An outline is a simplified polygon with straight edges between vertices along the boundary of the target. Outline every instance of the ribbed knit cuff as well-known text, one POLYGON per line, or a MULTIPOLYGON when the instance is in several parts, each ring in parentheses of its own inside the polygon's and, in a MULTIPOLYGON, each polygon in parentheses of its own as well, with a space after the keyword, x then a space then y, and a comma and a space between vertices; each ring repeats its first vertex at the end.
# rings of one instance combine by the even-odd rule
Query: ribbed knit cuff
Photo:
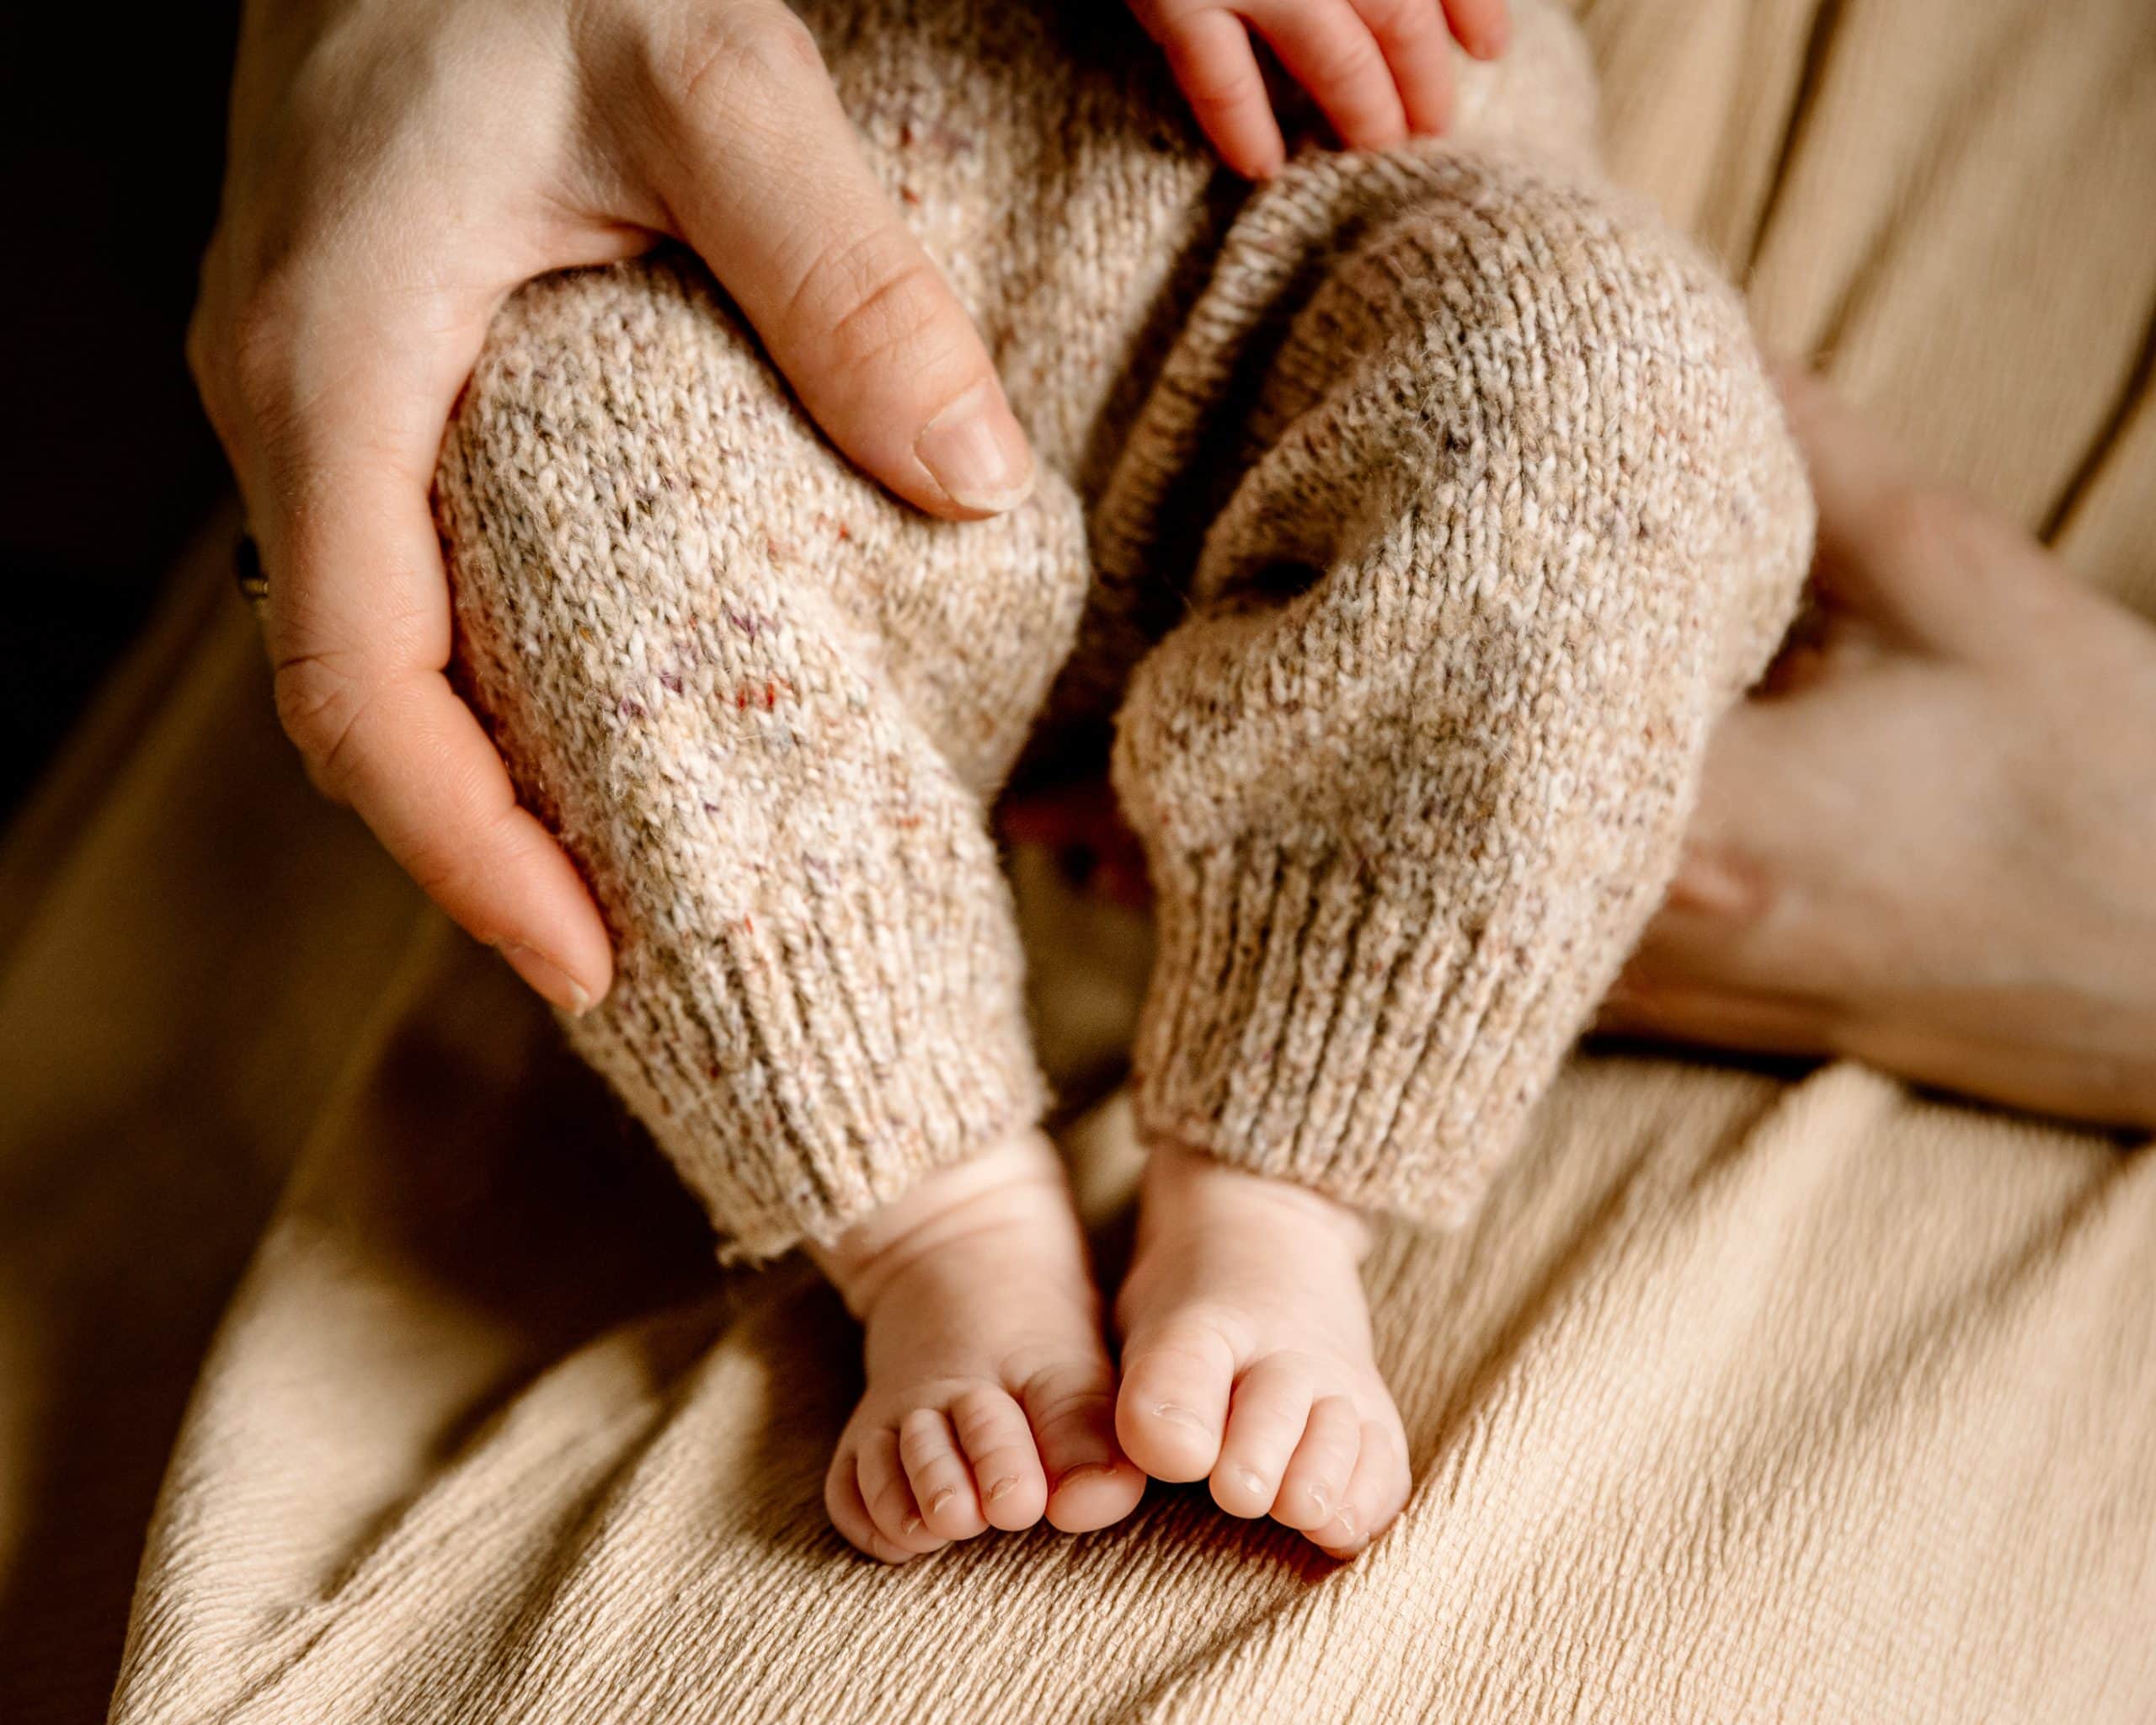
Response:
MULTIPOLYGON (((1338 852, 1298 854, 1259 841, 1155 864, 1159 953, 1138 1039, 1138 1109, 1141 1131, 1354 1204, 1438 1226, 1458 1222, 1474 1207, 1622 957, 1636 927, 1571 923, 1524 881, 1484 903, 1466 902, 1439 874, 1392 872, 1338 852)), ((1645 880, 1618 921, 1629 926, 1654 891, 1645 880)))
POLYGON ((1038 1119, 1046 1094, 1032 1050, 1022 1000, 1022 964, 1006 889, 985 838, 953 833, 947 844, 880 844, 883 853, 766 887, 750 909, 715 927, 653 932, 622 944, 615 991, 598 1010, 568 1025, 578 1049, 616 1085, 713 1215, 729 1258, 766 1258, 806 1239, 824 1243, 928 1172, 977 1154, 1038 1119))

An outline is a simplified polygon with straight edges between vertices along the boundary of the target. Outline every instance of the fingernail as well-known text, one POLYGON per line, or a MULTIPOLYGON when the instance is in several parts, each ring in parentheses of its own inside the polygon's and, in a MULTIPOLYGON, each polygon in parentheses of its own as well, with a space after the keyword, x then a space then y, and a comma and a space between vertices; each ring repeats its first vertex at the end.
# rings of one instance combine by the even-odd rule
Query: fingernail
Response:
POLYGON ((1033 460, 1024 435, 995 383, 985 379, 962 394, 931 421, 916 439, 914 453, 935 482, 952 500, 965 509, 998 514, 1021 503, 1032 490, 1034 475, 1033 460))
POLYGON ((1209 1434, 1211 1429, 1203 1418, 1188 1408, 1172 1403, 1158 1404, 1155 1411, 1157 1416, 1179 1423, 1194 1429, 1209 1434))
POLYGON ((561 967, 538 952, 520 943, 504 942, 497 948, 501 955, 527 984, 555 1007, 572 1016, 581 1017, 593 1003, 589 992, 561 967))

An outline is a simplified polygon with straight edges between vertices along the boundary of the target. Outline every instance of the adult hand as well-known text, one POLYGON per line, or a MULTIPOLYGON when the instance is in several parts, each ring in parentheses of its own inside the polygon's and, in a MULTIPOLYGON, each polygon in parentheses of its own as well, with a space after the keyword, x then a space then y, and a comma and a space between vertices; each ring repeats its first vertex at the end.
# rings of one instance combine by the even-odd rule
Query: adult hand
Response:
POLYGON ((896 494, 933 514, 963 518, 1010 508, 1030 486, 1033 460, 974 328, 870 175, 808 32, 779 0, 249 0, 235 71, 227 185, 189 343, 190 365, 237 473, 270 585, 267 627, 281 720, 323 791, 350 804, 431 896, 557 1005, 578 1012, 606 992, 612 965, 604 926, 568 858, 515 798, 503 764, 446 680, 451 607, 428 496, 446 420, 499 303, 522 281, 554 269, 621 259, 670 234, 698 249, 834 443, 896 494))
POLYGON ((2007 520, 1917 475, 1883 435, 1808 378, 1789 379, 1785 392, 1810 462, 1820 510, 1819 626, 1785 654, 1764 692, 1728 713, 1713 736, 1700 803, 1673 889, 1603 1013, 1603 1028, 1743 1049, 1854 1058, 1906 1077, 2004 1103, 2108 1124, 2156 1127, 2156 628, 2079 581, 2007 520))

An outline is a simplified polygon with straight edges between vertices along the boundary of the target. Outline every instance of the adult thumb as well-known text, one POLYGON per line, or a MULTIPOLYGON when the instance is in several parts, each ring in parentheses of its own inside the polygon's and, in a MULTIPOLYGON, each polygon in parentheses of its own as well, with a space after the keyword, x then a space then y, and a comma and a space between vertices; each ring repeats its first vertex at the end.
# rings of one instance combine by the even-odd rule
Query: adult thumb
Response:
POLYGON ((970 517, 998 513, 1022 502, 1033 486, 1033 458, 973 322, 871 174, 810 35, 792 13, 776 0, 749 2, 691 13, 694 38, 654 61, 679 71, 650 78, 648 115, 657 133, 650 171, 672 222, 731 295, 811 415, 851 459, 896 494, 939 516, 970 517))

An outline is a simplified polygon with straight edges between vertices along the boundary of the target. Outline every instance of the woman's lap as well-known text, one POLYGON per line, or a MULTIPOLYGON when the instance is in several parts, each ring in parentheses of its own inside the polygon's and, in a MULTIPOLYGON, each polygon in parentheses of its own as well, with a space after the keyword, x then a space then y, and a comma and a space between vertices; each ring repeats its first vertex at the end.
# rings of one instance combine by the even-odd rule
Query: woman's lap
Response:
MULTIPOLYGON (((979 1541, 894 1574, 853 1557, 824 1520, 820 1456, 851 1404, 850 1331, 836 1301, 798 1265, 724 1279, 708 1266, 695 1215, 505 978, 446 935, 415 958, 395 1028, 302 1162, 197 1393, 145 1575, 120 1717, 268 1719, 968 1717, 1358 1717, 1381 1703, 1464 1717, 2020 1717, 2048 1703, 2078 1718, 2127 1717, 2156 1683, 2132 1628, 2156 1608, 2145 1530, 2155 1519, 2156 1165, 2104 1141, 1919 1099, 1854 1066, 1788 1081, 1752 1073, 1593 1055, 1574 1063, 1486 1214, 1460 1236, 1390 1235, 1372 1261, 1377 1321, 1415 1453, 1417 1489, 1401 1521, 1364 1561, 1336 1570, 1278 1529, 1229 1522, 1197 1491, 1160 1492, 1125 1529, 979 1541)), ((1096 1194, 1112 1191, 1131 1150, 1114 1103, 1071 1135, 1096 1194)))

